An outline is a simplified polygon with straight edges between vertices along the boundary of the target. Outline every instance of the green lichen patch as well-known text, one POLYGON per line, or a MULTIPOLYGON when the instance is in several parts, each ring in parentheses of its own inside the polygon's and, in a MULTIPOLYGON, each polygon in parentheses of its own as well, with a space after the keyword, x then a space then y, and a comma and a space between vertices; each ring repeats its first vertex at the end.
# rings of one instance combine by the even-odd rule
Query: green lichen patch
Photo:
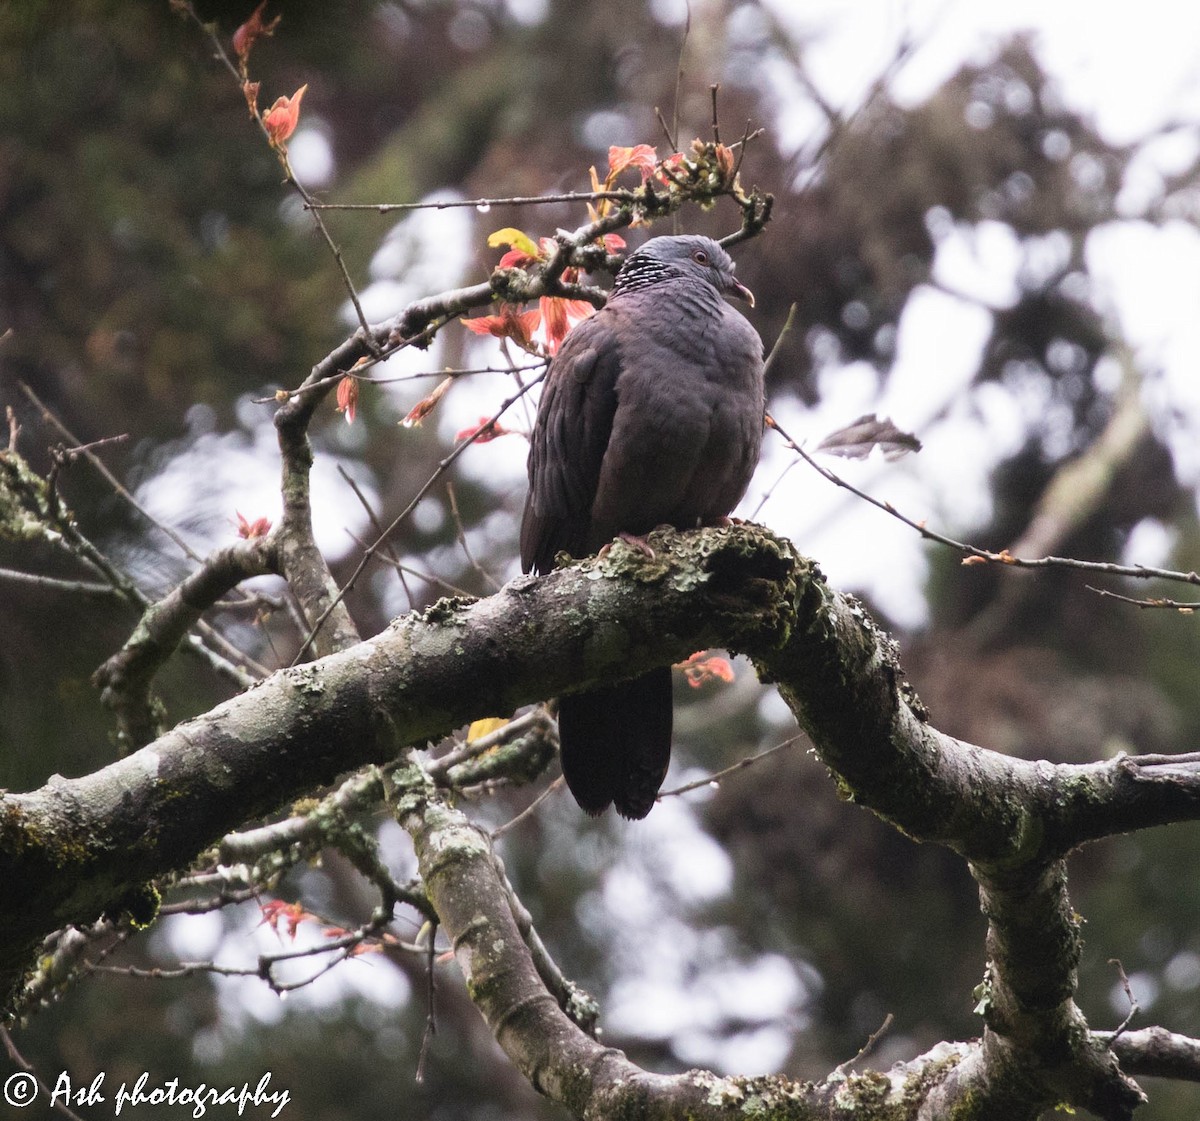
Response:
MULTIPOLYGON (((54 527, 55 515, 51 507, 51 493, 48 483, 35 473, 21 456, 10 450, 0 452, 0 538, 18 541, 42 541, 57 543, 62 537, 54 527)), ((64 509, 59 511, 59 517, 69 516, 64 509)))
POLYGON ((441 597, 417 617, 427 623, 439 625, 462 622, 463 611, 478 601, 474 598, 466 596, 441 597))

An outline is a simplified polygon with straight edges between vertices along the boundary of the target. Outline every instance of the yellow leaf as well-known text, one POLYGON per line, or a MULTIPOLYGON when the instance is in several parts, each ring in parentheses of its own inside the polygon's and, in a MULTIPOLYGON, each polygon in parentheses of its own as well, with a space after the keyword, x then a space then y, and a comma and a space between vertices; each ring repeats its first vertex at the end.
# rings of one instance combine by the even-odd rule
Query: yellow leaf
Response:
POLYGON ((540 258, 540 253, 538 247, 528 235, 516 228, 508 227, 493 232, 487 239, 487 245, 494 248, 503 245, 507 245, 533 258, 540 258))
POLYGON ((483 718, 475 721, 468 727, 466 739, 467 743, 471 743, 483 737, 508 724, 508 718, 483 718))

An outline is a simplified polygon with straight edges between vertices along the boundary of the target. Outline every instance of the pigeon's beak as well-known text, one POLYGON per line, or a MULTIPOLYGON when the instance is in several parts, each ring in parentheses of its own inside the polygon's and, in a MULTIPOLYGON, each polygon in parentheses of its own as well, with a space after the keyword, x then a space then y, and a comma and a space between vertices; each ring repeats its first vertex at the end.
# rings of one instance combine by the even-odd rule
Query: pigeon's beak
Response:
POLYGON ((743 300, 753 309, 756 303, 754 295, 752 291, 735 278, 731 276, 727 292, 731 296, 743 300))

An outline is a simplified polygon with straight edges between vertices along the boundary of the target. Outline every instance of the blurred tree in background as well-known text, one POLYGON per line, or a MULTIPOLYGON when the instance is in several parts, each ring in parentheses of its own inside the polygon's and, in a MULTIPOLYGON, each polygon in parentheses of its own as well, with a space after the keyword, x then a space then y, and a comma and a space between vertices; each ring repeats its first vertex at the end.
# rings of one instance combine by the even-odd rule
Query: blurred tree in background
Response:
MULTIPOLYGON (((1155 563, 1197 569, 1196 472, 1178 450, 1198 435, 1154 360, 1130 346, 1093 273, 1088 239, 1111 223, 1194 224, 1194 158, 1135 207, 1121 201, 1149 146, 1113 144, 1062 98, 1030 38, 1015 37, 914 102, 891 88, 918 43, 906 46, 855 111, 825 102, 805 62, 811 43, 781 4, 694 0, 689 13, 662 0, 287 1, 280 30, 254 47, 263 105, 308 83, 302 122, 289 150, 300 177, 324 200, 376 204, 582 191, 612 145, 667 144, 655 108, 682 140, 707 133, 713 82, 727 140, 749 119, 767 135, 747 150, 741 178, 776 195, 766 234, 739 248, 739 275, 759 296, 753 319, 770 349, 794 304, 797 314, 771 369, 770 410, 811 445, 830 427, 817 405, 849 377, 930 445, 953 448, 980 487, 968 503, 920 457, 853 477, 957 536, 1019 555, 1121 560, 1139 535, 1164 542, 1155 563), (923 399, 889 396, 907 316, 933 292, 985 323, 973 368, 952 378, 930 365, 923 399), (1016 260, 1011 296, 992 302, 958 290, 938 254, 991 238, 1016 260)), ((334 263, 203 35, 164 2, 32 1, 0 9, 0 389, 22 427, 22 451, 44 472, 54 445, 126 435, 98 453, 139 502, 202 553, 235 536, 235 513, 274 517, 278 501, 271 394, 294 385, 356 325, 334 263)), ((653 1070, 711 1067, 815 1079, 854 1055, 890 1011, 896 1021, 870 1061, 879 1069, 944 1040, 980 1034, 968 995, 983 973, 983 919, 964 863, 941 849, 917 846, 838 795, 801 743, 698 793, 667 799, 643 825, 587 820, 559 794, 513 828, 501 844, 508 871, 563 971, 599 997, 606 1040, 653 1070)), ((255 980, 94 978, 35 1015, 17 1042, 42 1073, 110 1071, 113 1080, 149 1070, 217 1086, 272 1074, 309 1118, 560 1116, 507 1064, 456 981, 437 984, 437 1030, 415 1082, 426 1019, 424 963, 399 952, 348 962, 285 1004, 255 980)), ((901 613, 871 584, 860 590, 901 641, 905 667, 943 732, 1018 756, 1080 762, 1127 752, 1180 751, 1200 733, 1199 643, 1191 619, 1102 600, 1079 572, 962 568, 954 551, 926 546, 922 602, 901 613)), ((1087 919, 1080 1002, 1094 1025, 1113 1027, 1125 1017, 1117 957, 1142 1008, 1177 1031, 1200 1036, 1200 897, 1183 871, 1200 859, 1200 833, 1191 825, 1095 845, 1072 862, 1074 905, 1087 919)), ((132 610, 0 580, 0 785, 21 791, 111 760, 111 723, 88 679, 136 623, 132 610)), ((372 568, 346 599, 364 634, 456 587, 481 596, 514 574, 524 441, 513 436, 473 448, 390 539, 393 552, 417 575, 372 568)), ((508 390, 486 373, 460 386, 421 428, 396 425, 436 381, 418 378, 364 391, 354 426, 327 408, 310 429, 319 463, 318 532, 337 578, 349 577, 371 528, 339 464, 389 524, 434 472, 455 429, 491 412, 508 390)), ((496 262, 486 235, 508 225, 542 236, 585 219, 581 204, 325 214, 371 320, 418 297, 482 279, 496 262)), ((794 735, 791 717, 743 664, 733 686, 680 687, 673 783, 703 776, 794 735)), ((157 598, 192 567, 185 553, 80 459, 58 475, 83 530, 157 598)), ((168 967, 246 942, 262 917, 254 902, 199 918, 170 918, 114 951, 108 964, 168 967)), ((829 484, 788 462, 777 443, 742 512, 792 536, 806 553, 806 497, 829 484)), ((349 927, 370 912, 345 860, 333 857, 289 874, 279 893, 349 927)), ((286 608, 209 613, 268 669, 289 663, 297 648, 286 608)), ((450 326, 428 354, 383 366, 383 377, 495 364, 497 352, 450 326)), ((229 693, 228 683, 180 664, 159 683, 172 720, 205 711, 229 693)), ((885 519, 841 505, 829 519, 884 574, 893 561, 873 535, 885 519)), ((74 576, 52 551, 0 539, 0 568, 74 576)), ((1194 1089, 1163 1083, 1139 1119, 1191 1117, 1200 1105, 1194 1089)), ((528 806, 537 790, 506 789, 471 811, 493 828, 528 806)), ((677 218, 688 231, 727 234, 738 216, 723 205, 677 218)), ((226 36, 249 15, 244 4, 196 3, 226 36)), ((411 866, 398 828, 379 826, 388 859, 411 866)), ((1104 587, 1135 596, 1173 592, 1109 580, 1104 587)))

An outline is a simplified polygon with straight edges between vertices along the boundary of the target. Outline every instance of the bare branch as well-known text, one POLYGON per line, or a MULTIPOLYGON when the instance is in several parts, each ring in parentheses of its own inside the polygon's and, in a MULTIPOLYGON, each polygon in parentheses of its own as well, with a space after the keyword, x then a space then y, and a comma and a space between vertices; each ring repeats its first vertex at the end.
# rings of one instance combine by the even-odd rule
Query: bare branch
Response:
POLYGON ((305 208, 314 210, 369 211, 383 214, 431 209, 436 210, 459 208, 490 209, 494 207, 589 202, 606 200, 631 205, 639 201, 636 192, 631 190, 614 189, 601 191, 579 191, 533 196, 511 196, 490 198, 439 200, 399 203, 324 203, 313 201, 305 203, 305 208))
POLYGON ((1140 598, 1130 597, 1105 589, 1098 588, 1091 585, 1085 585, 1088 589, 1103 598, 1111 598, 1117 601, 1136 606, 1142 609, 1165 609, 1174 610, 1182 614, 1192 614, 1200 609, 1200 601, 1179 601, 1162 597, 1140 598))
POLYGON ((42 401, 29 385, 20 381, 18 386, 38 411, 43 423, 57 431, 70 447, 85 457, 90 465, 97 471, 117 496, 149 523, 171 540, 188 558, 199 563, 202 558, 178 532, 152 515, 127 489, 93 450, 94 445, 84 445, 42 401))
POLYGON ((109 584, 65 579, 36 574, 0 567, 0 580, 42 588, 47 591, 105 599, 123 599, 120 593, 109 584))
MULTIPOLYGON (((466 538, 466 531, 458 507, 456 492, 452 482, 447 482, 447 493, 456 530, 456 536, 464 555, 468 562, 479 575, 486 585, 494 591, 499 589, 500 584, 490 573, 485 570, 472 553, 466 538)), ((487 425, 481 427, 486 431, 487 425)), ((518 386, 522 384, 518 379, 518 386)))
POLYGON ((979 563, 997 564, 1026 569, 1060 568, 1145 579, 1162 579, 1200 586, 1200 574, 1143 565, 1125 565, 1112 562, 1089 561, 1066 557, 1052 556, 1033 558, 1014 556, 1006 550, 992 551, 953 538, 931 529, 923 522, 914 520, 895 508, 891 503, 878 499, 850 483, 817 461, 768 414, 767 425, 776 431, 799 457, 825 479, 879 509, 913 529, 925 539, 947 546, 965 555, 964 564, 979 563))
POLYGON ((796 743, 803 737, 798 734, 758 753, 741 759, 731 765, 708 776, 659 793, 659 798, 681 795, 699 789, 718 786, 722 779, 753 765, 796 743))
POLYGON ((275 548, 271 538, 251 538, 217 551, 161 601, 149 607, 122 649, 107 660, 93 675, 93 684, 101 689, 101 701, 118 716, 118 739, 124 752, 143 746, 161 733, 161 711, 150 695, 150 684, 157 671, 174 652, 203 612, 246 578, 278 572, 275 548))
POLYGON ((1100 1042, 1111 1047, 1125 1070, 1134 1075, 1170 1078, 1200 1083, 1200 1040, 1171 1032, 1161 1027, 1150 1027, 1118 1034, 1114 1032, 1095 1032, 1094 1036, 1100 1042))
POLYGON ((531 817, 545 800, 555 792, 565 787, 565 781, 561 775, 555 779, 524 809, 506 822, 494 829, 490 835, 493 841, 511 830, 525 820, 531 817))
POLYGON ((894 1015, 889 1011, 880 1027, 870 1034, 868 1038, 856 1055, 840 1064, 835 1069, 835 1073, 844 1075, 853 1065, 873 1052, 879 1042, 889 1031, 894 1021, 894 1015))

